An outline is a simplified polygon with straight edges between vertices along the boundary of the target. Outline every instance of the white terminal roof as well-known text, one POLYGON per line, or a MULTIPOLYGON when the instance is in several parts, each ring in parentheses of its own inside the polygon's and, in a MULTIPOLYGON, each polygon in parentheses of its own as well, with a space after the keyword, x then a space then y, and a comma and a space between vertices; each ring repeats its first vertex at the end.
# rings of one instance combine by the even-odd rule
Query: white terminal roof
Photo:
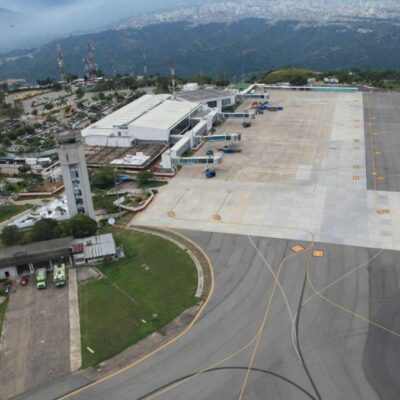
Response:
POLYGON ((188 101, 199 102, 203 102, 212 100, 217 99, 222 99, 235 96, 236 95, 236 91, 228 89, 203 88, 196 89, 196 90, 178 93, 178 97, 184 100, 188 101))
POLYGON ((167 94, 153 95, 147 94, 132 102, 102 119, 82 130, 82 135, 83 137, 95 134, 98 135, 109 135, 119 128, 126 129, 131 122, 139 118, 171 97, 171 95, 167 94))
POLYGON ((168 130, 172 128, 194 111, 200 106, 200 104, 186 101, 174 100, 167 100, 128 125, 133 128, 151 128, 155 129, 168 130))

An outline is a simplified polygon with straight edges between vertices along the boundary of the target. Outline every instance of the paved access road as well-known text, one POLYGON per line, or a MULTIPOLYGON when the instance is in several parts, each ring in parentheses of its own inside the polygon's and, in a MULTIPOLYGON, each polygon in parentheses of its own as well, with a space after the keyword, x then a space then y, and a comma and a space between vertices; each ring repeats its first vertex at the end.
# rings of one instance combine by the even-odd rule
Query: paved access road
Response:
MULTIPOLYGON (((209 253, 215 268, 216 284, 214 295, 202 316, 189 333, 177 342, 139 365, 71 396, 75 399, 111 399, 115 400, 164 399, 239 399, 249 364, 254 352, 253 363, 242 399, 300 400, 305 399, 330 399, 375 400, 379 398, 366 379, 363 370, 363 354, 368 331, 370 310, 369 269, 383 264, 388 268, 395 268, 398 256, 396 252, 336 245, 315 244, 313 248, 324 252, 323 257, 310 257, 310 250, 295 254, 290 247, 297 245, 309 248, 310 242, 300 243, 281 239, 251 238, 245 236, 199 232, 184 232, 198 243, 209 253), (282 290, 276 285, 272 271, 279 276, 282 290), (200 371, 204 371, 202 375, 192 376, 200 371)), ((400 338, 391 334, 390 346, 399 346, 400 338)), ((393 392, 382 400, 399 398, 399 393, 393 392)), ((376 275, 376 285, 387 278, 376 275)), ((381 305, 374 304, 372 311, 379 310, 381 305)), ((58 394, 60 389, 56 385, 52 390, 58 394)))

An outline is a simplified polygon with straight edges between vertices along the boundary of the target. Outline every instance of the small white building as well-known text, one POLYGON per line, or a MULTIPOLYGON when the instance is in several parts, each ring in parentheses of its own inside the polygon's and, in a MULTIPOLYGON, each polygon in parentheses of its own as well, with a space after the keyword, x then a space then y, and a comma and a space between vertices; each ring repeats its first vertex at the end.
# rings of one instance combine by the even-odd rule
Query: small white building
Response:
POLYGON ((81 239, 75 239, 72 244, 72 250, 74 263, 78 266, 88 264, 92 264, 102 262, 106 258, 114 259, 118 257, 117 249, 112 234, 108 234, 98 235, 81 239))
POLYGON ((324 78, 324 83, 331 84, 337 84, 339 83, 339 79, 333 76, 329 77, 324 78))

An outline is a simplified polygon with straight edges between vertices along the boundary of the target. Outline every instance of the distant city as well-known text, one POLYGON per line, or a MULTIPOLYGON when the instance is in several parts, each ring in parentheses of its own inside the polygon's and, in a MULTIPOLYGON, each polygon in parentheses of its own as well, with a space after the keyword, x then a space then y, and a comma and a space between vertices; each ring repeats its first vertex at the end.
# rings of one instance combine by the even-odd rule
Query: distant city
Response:
POLYGON ((321 0, 285 0, 281 1, 265 0, 252 1, 247 0, 242 1, 210 2, 197 6, 180 7, 169 10, 144 14, 132 17, 117 27, 121 29, 132 27, 137 28, 161 22, 172 22, 185 21, 197 25, 215 22, 230 22, 249 17, 260 17, 270 21, 286 19, 293 19, 303 21, 311 21, 326 24, 352 18, 398 18, 400 14, 400 3, 394 0, 372 1, 351 0, 347 1, 335 0, 328 2, 321 0))

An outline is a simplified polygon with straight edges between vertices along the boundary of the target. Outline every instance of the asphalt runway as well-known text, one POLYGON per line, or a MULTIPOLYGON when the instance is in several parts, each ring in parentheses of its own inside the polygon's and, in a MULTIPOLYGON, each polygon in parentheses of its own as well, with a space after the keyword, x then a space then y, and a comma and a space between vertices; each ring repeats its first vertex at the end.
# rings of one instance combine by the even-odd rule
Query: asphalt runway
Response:
POLYGON ((367 182, 368 190, 393 191, 400 192, 400 112, 400 93, 384 93, 374 92, 374 93, 364 93, 364 112, 366 153, 367 175, 367 182))
MULTIPOLYGON (((138 365, 68 397, 75 399, 111 399, 115 400, 164 399, 265 399, 269 400, 336 399, 368 400, 399 398, 395 397, 379 397, 366 379, 363 368, 363 359, 369 324, 371 296, 368 284, 376 281, 375 287, 383 284, 382 276, 370 274, 370 270, 384 264, 388 268, 395 269, 399 253, 382 250, 264 238, 253 238, 245 236, 191 231, 184 233, 205 249, 214 264, 216 279, 215 292, 202 317, 182 339, 138 365), (311 250, 320 250, 324 252, 322 257, 311 257, 311 250), (296 254, 291 248, 299 244, 306 249, 296 254), (274 274, 279 276, 280 286, 276 284, 274 274)), ((389 335, 392 340, 379 343, 387 353, 399 346, 400 338, 387 331, 379 332, 383 328, 376 328, 380 334, 389 335)), ((380 320, 385 329, 395 329, 390 318, 380 320)), ((59 386, 67 384, 61 382, 53 387, 54 393, 59 393, 59 386)), ((385 302, 381 302, 373 311, 377 313, 385 302)), ((391 287, 396 292, 397 280, 391 287)), ((393 280, 388 273, 385 279, 393 280)), ((30 399, 41 398, 30 395, 30 399)))

